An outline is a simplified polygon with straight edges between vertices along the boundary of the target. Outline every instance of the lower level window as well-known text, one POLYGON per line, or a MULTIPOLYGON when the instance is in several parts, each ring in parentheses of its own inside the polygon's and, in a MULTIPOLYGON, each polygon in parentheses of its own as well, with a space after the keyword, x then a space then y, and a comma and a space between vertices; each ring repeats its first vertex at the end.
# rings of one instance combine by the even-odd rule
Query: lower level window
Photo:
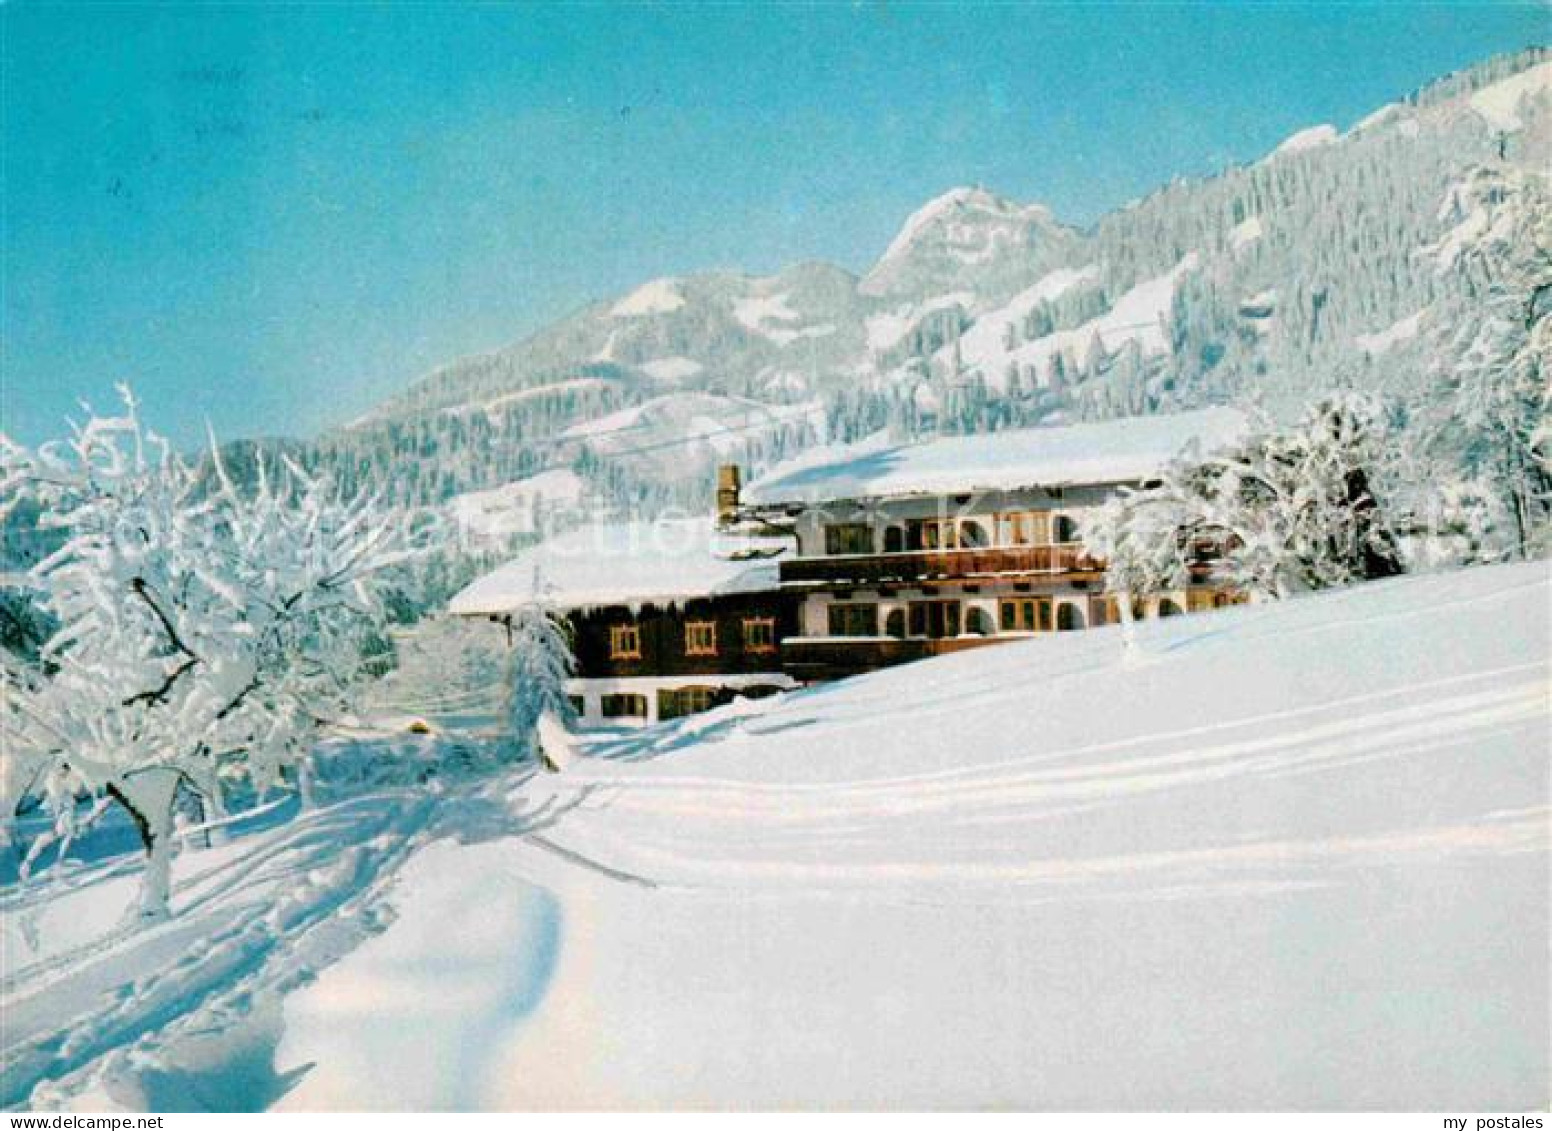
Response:
POLYGON ((622 717, 645 718, 647 714, 647 701, 645 696, 637 694, 617 693, 603 695, 601 699, 601 714, 607 718, 618 718, 622 717))
POLYGON ((910 602, 908 606, 909 635, 915 637, 938 638, 958 636, 961 631, 961 607, 959 601, 941 600, 910 602))
POLYGON ((833 636, 876 636, 878 632, 878 609, 876 604, 868 603, 851 603, 847 604, 831 604, 828 608, 828 635, 833 636))
POLYGON ((1091 603, 1091 609, 1094 626, 1112 625, 1121 623, 1121 610, 1120 601, 1117 596, 1108 595, 1094 598, 1091 603))
POLYGON ((693 686, 676 689, 665 689, 658 692, 659 719, 667 720, 708 710, 714 705, 715 694, 711 687, 693 686))
POLYGON ((1017 632, 1050 632, 1052 625, 1052 603, 1050 598, 1017 598, 1003 600, 1000 604, 1000 626, 1002 631, 1017 632))

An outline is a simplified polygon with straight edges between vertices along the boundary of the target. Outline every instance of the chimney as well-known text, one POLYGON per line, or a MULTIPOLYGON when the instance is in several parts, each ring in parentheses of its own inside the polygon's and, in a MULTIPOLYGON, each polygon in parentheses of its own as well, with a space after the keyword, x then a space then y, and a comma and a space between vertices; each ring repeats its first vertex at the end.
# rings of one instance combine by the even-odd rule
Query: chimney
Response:
POLYGON ((717 520, 719 525, 726 525, 734 518, 740 504, 741 476, 740 467, 736 464, 725 464, 718 467, 716 493, 716 504, 717 520))

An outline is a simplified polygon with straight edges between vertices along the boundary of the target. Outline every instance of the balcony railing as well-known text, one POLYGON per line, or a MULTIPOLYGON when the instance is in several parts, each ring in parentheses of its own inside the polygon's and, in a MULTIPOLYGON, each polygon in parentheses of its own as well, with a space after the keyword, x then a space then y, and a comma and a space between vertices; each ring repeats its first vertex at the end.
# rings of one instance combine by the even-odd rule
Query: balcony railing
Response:
POLYGON ((906 583, 930 580, 988 577, 1002 575, 1093 573, 1103 571, 1104 563, 1075 544, 918 551, 894 553, 785 559, 780 564, 780 581, 785 584, 833 584, 868 585, 893 582, 906 583))

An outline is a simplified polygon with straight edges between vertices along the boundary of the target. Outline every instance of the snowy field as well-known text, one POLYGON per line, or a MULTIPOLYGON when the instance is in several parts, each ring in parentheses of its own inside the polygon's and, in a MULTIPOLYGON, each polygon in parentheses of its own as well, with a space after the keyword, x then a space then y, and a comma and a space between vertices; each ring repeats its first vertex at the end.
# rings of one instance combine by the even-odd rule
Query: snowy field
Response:
POLYGON ((180 856, 172 922, 128 935, 116 927, 136 884, 133 858, 98 855, 41 884, 0 888, 4 1104, 41 1107, 265 1108, 873 1107, 1526 1109, 1548 1104, 1549 577, 1542 563, 1380 583, 1336 594, 1141 625, 1131 651, 1112 628, 970 652, 600 740, 564 773, 351 796, 303 816, 282 808, 235 827, 230 844, 180 856))

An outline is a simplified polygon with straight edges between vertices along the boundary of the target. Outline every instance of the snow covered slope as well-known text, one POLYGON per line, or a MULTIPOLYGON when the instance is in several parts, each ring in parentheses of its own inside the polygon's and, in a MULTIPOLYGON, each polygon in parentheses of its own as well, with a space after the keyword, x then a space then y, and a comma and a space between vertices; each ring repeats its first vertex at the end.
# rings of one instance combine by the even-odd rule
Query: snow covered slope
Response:
POLYGON ((0 888, 0 1079, 12 1106, 179 1108, 883 1107, 1528 1109, 1548 1103, 1549 633, 1552 587, 1545 562, 1378 583, 1338 593, 1142 624, 1129 651, 1118 628, 1044 638, 943 658, 604 739, 562 775, 377 790, 296 818, 280 809, 236 825, 231 845, 181 856, 171 923, 130 933, 114 926, 133 896, 133 858, 78 864, 52 884, 0 888))
POLYGON ((556 511, 580 511, 585 499, 586 488, 581 479, 569 469, 556 469, 491 489, 457 495, 449 503, 449 510, 465 532, 478 541, 499 542, 514 535, 535 533, 543 529, 545 517, 556 511))
POLYGON ((478 966, 444 970, 445 932, 389 930, 287 1001, 278 1069, 315 1064, 283 1102, 289 1109, 362 1103, 478 1106, 1519 1108, 1547 1103, 1548 571, 1537 564, 1366 586, 1351 592, 1144 625, 1129 659, 1114 628, 958 655, 709 715, 605 745, 598 760, 529 788, 563 816, 539 836, 422 856, 409 867, 398 898, 404 921, 473 916, 478 966), (545 907, 542 946, 532 921, 504 937, 498 916, 475 915, 492 897, 545 907), (380 1001, 394 1002, 399 1027, 380 1025, 380 1001))

